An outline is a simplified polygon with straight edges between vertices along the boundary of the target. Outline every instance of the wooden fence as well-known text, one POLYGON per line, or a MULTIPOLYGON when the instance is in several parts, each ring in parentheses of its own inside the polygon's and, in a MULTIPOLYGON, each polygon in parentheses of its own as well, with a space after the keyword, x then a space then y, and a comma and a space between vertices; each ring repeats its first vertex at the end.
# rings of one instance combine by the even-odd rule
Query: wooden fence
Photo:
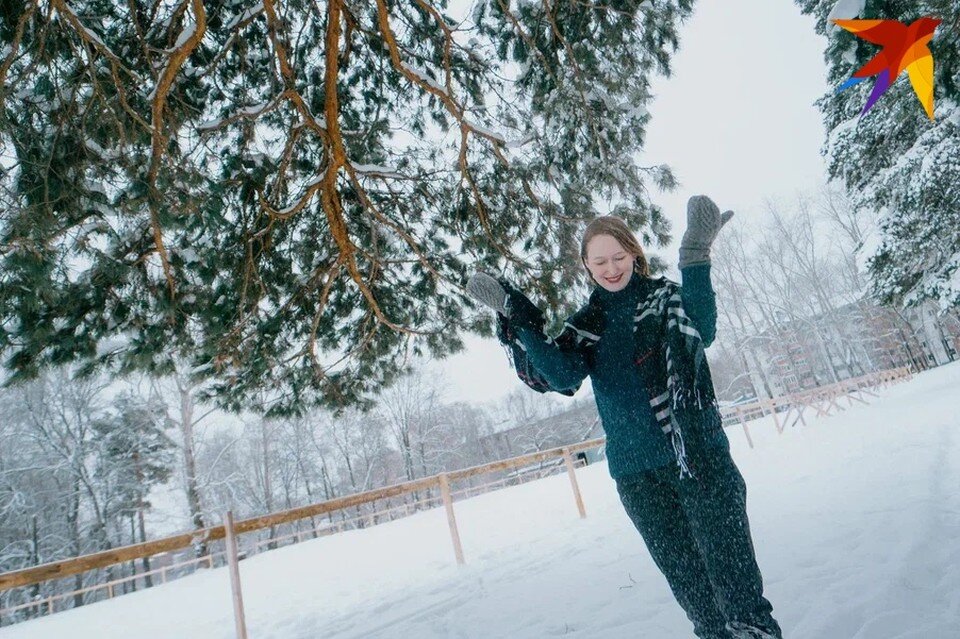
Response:
POLYGON ((838 401, 844 399, 852 406, 854 401, 866 404, 865 395, 876 397, 876 393, 870 390, 878 387, 886 387, 890 384, 910 379, 913 375, 909 367, 902 367, 853 378, 780 397, 763 399, 740 405, 724 407, 721 411, 724 426, 741 424, 750 448, 754 447, 747 422, 772 414, 778 433, 782 433, 787 427, 794 426, 798 421, 806 425, 805 411, 810 410, 817 416, 832 414, 833 410, 846 410, 838 401))
MULTIPOLYGON (((579 452, 603 446, 606 438, 596 439, 437 475, 314 504, 232 522, 234 536, 265 530, 271 530, 270 538, 256 542, 251 548, 255 553, 265 546, 272 548, 285 541, 297 542, 341 531, 350 523, 365 520, 369 526, 386 517, 389 521, 402 509, 402 517, 427 507, 445 506, 456 561, 465 563, 453 508, 454 497, 468 497, 519 482, 517 475, 454 491, 451 484, 478 476, 553 461, 546 471, 568 472, 577 509, 581 517, 587 516, 576 479, 574 455, 579 452), (313 523, 314 518, 382 500, 437 488, 439 495, 413 504, 408 503, 343 519, 323 526, 313 523), (276 527, 308 519, 312 522, 308 529, 277 536, 272 533, 276 527)), ((912 378, 912 372, 905 367, 851 379, 782 397, 721 408, 724 426, 740 424, 751 448, 753 444, 747 422, 772 414, 778 433, 800 422, 806 424, 805 411, 812 411, 818 416, 845 409, 838 401, 866 403, 864 395, 876 396, 872 389, 912 378)), ((225 524, 146 542, 0 574, 0 591, 26 587, 120 564, 224 540, 228 536, 225 524)), ((95 590, 106 589, 110 598, 119 584, 157 574, 161 583, 166 583, 169 574, 182 566, 203 564, 209 568, 224 564, 229 545, 224 550, 211 552, 207 555, 73 591, 38 598, 0 611, 0 618, 30 607, 50 614, 60 609, 55 602, 95 590)), ((544 473, 537 473, 530 478, 540 478, 544 473)))

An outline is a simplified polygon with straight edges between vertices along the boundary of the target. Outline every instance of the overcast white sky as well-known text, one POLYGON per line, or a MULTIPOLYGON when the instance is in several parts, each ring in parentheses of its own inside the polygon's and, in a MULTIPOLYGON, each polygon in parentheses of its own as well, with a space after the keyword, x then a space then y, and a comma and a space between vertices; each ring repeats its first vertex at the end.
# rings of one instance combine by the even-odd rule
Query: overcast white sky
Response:
MULTIPOLYGON (((737 214, 732 223, 761 224, 764 198, 791 198, 797 191, 814 189, 825 180, 824 165, 819 151, 824 135, 820 116, 813 103, 827 90, 822 54, 826 42, 814 32, 813 18, 802 15, 792 0, 700 0, 693 16, 681 29, 681 49, 673 59, 673 77, 659 78, 654 84, 655 97, 642 164, 668 163, 682 183, 676 192, 657 197, 673 223, 674 243, 656 252, 675 264, 678 243, 685 224, 685 203, 690 195, 701 193, 711 196, 722 209, 733 209, 737 214)), ((510 367, 505 353, 496 340, 470 337, 465 352, 430 365, 440 370, 448 384, 448 399, 480 402, 496 399, 522 385, 510 367)), ((588 382, 577 396, 588 391, 588 382)))

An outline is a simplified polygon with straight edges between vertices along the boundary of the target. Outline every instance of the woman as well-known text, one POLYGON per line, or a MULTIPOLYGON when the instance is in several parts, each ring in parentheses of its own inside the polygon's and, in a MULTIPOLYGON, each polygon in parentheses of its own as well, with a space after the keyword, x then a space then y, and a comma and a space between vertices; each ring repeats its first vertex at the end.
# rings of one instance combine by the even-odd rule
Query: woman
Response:
POLYGON ((688 201, 687 228, 679 251, 683 288, 664 278, 652 278, 641 245, 620 217, 598 217, 587 226, 581 242, 581 260, 596 286, 585 307, 566 320, 564 330, 554 339, 543 335, 544 315, 528 298, 505 282, 479 273, 467 285, 472 295, 498 312, 498 337, 509 348, 519 377, 533 389, 571 395, 589 374, 607 440, 606 451, 610 471, 624 507, 701 639, 782 639, 781 631, 762 592, 762 579, 755 558, 745 506, 745 484, 730 455, 703 349, 713 341, 717 309, 710 279, 709 246, 733 212, 721 213, 709 197, 697 196, 688 201))

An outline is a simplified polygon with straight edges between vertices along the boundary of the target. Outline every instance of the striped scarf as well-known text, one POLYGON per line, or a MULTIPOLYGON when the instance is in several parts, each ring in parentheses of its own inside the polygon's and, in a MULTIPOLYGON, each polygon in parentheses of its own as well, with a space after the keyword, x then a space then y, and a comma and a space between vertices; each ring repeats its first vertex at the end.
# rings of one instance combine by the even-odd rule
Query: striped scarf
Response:
MULTIPOLYGON (((716 409, 717 403, 701 337, 696 327, 683 310, 679 284, 662 278, 643 278, 641 294, 633 317, 634 358, 650 397, 652 412, 663 433, 670 437, 681 476, 694 476, 688 465, 681 421, 678 417, 695 410, 716 409)), ((595 291, 586 306, 566 320, 562 331, 554 338, 543 336, 545 340, 563 350, 583 351, 589 356, 603 335, 604 315, 595 291)), ((540 392, 553 391, 572 396, 578 388, 561 390, 552 387, 526 357, 525 348, 508 319, 498 314, 498 339, 506 347, 519 378, 531 388, 540 392)), ((542 329, 542 318, 537 324, 542 329)))

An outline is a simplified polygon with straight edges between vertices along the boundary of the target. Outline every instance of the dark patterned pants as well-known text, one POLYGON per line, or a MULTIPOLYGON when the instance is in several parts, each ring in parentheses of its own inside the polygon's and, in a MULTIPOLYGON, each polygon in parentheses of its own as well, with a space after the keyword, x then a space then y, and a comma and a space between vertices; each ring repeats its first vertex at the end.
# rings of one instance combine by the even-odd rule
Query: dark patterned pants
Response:
POLYGON ((764 630, 777 638, 782 636, 779 626, 772 616, 772 605, 763 595, 762 577, 756 561, 746 510, 746 488, 742 476, 725 446, 700 451, 689 459, 694 476, 680 479, 676 464, 617 479, 617 488, 627 513, 641 534, 652 557, 666 578, 675 597, 694 625, 694 632, 700 639, 728 639, 732 636, 725 628, 726 622, 743 622, 764 630))

